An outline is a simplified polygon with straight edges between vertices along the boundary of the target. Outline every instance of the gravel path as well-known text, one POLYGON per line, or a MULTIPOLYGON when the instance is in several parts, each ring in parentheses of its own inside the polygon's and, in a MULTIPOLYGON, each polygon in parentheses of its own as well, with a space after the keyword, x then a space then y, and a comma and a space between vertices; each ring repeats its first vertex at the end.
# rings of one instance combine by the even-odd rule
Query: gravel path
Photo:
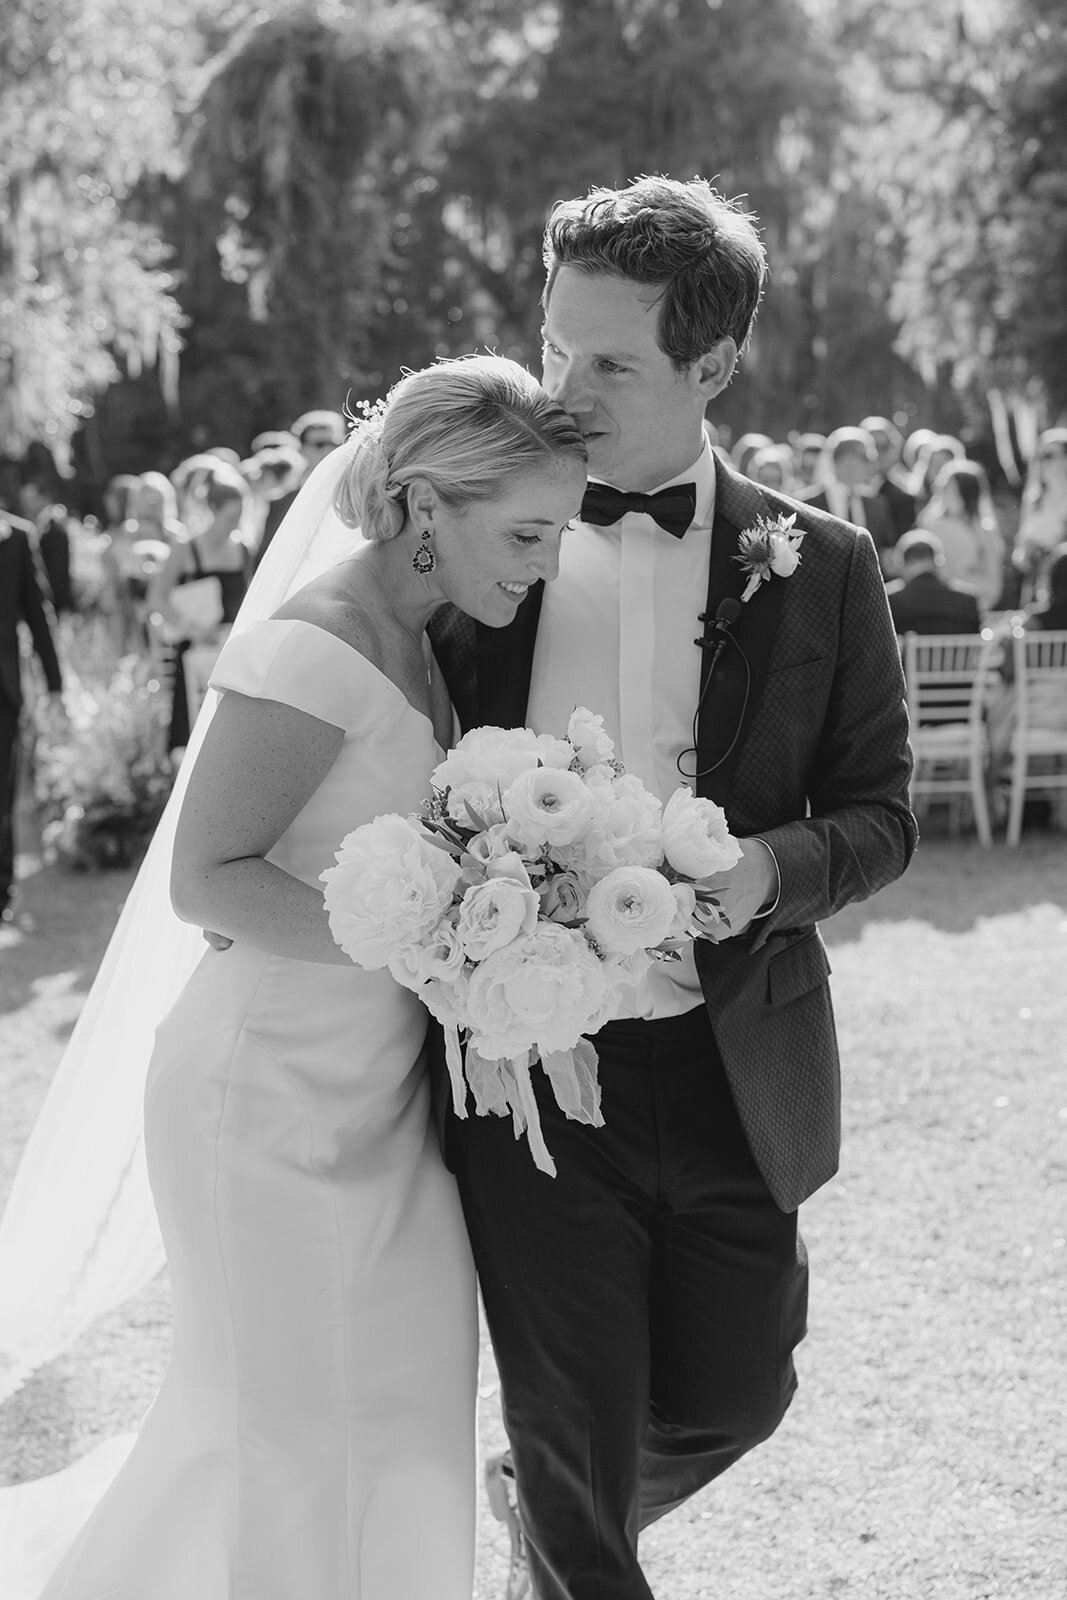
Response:
MULTIPOLYGON (((901 884, 826 924, 845 1068, 845 1147, 841 1174, 802 1211, 813 1276, 810 1333, 798 1359, 802 1387, 776 1437, 647 1536, 643 1553, 653 1590, 664 1600, 1062 1600, 1066 1592, 1067 1445, 1063 1401, 1067 1318, 1067 840, 1051 835, 987 853, 957 841, 931 841, 901 884)), ((0 1147, 0 1195, 4 1192, 126 887, 125 877, 64 878, 28 863, 25 902, 38 927, 33 934, 0 930, 0 1083, 5 1103, 5 1137, 0 1147)), ((0 1407, 0 1481, 15 1482, 61 1467, 110 1433, 135 1427, 163 1372, 169 1337, 169 1300, 165 1274, 0 1407)), ((502 1598, 506 1541, 486 1513, 481 1523, 476 1600, 502 1598)), ((486 1346, 481 1385, 483 1450, 501 1443, 495 1371, 486 1346)))

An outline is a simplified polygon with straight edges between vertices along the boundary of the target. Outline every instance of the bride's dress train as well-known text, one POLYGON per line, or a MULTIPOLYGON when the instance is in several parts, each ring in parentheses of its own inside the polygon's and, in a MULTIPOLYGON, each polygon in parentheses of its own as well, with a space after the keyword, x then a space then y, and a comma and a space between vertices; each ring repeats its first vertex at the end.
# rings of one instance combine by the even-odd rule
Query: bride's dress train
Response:
MULTIPOLYGON (((237 943, 223 954, 208 950, 158 1033, 146 1088, 146 1150, 173 1286, 175 1347, 167 1375, 124 1469, 46 1586, 41 1600, 470 1600, 473 1583, 477 1329, 473 1272, 454 1183, 441 1162, 431 1124, 423 1051, 426 1018, 412 995, 381 972, 284 959, 237 943)), ((438 753, 430 724, 365 658, 325 631, 298 620, 254 623, 228 643, 215 669, 214 686, 285 702, 344 729, 344 746, 330 774, 270 856, 289 872, 314 885, 345 833, 383 811, 411 811, 421 800, 438 753)))

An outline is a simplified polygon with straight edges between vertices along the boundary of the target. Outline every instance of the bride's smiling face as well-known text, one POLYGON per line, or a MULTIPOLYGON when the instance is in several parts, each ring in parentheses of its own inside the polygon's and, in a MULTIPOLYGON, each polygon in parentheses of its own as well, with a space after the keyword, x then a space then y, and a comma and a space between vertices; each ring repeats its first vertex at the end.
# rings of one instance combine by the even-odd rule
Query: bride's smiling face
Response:
POLYGON ((432 545, 438 564, 432 580, 446 599, 477 620, 495 628, 510 624, 529 587, 539 579, 550 581, 558 574, 560 543, 566 524, 578 516, 586 482, 585 466, 570 458, 558 458, 543 468, 528 471, 508 479, 500 496, 451 509, 438 500, 433 515, 432 545))

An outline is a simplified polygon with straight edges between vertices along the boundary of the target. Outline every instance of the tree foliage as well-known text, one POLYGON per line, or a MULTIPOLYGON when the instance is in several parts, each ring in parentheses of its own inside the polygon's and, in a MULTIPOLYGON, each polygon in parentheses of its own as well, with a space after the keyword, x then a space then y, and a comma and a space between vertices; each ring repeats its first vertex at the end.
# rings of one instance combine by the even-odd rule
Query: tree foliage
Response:
POLYGON ((955 427, 961 396, 983 427, 986 390, 1038 385, 1056 407, 1067 402, 1067 38, 1057 18, 1062 0, 957 0, 949 9, 911 0, 517 0, 167 0, 9 0, 0 15, 0 357, 0 445, 12 450, 37 435, 60 449, 72 433, 90 476, 170 462, 193 445, 246 445, 256 430, 286 424, 300 409, 377 395, 403 366, 489 345, 537 366, 543 220, 554 200, 648 172, 710 176, 759 215, 773 269, 754 344, 716 415, 736 428, 830 427, 877 409, 955 427))
POLYGON ((146 175, 165 171, 173 163, 175 143, 170 87, 183 55, 180 0, 164 14, 149 0, 5 0, 0 22, 0 446, 14 453, 40 438, 62 459, 73 432, 91 412, 93 395, 128 369, 177 353, 177 310, 157 227, 133 214, 128 203, 146 175))

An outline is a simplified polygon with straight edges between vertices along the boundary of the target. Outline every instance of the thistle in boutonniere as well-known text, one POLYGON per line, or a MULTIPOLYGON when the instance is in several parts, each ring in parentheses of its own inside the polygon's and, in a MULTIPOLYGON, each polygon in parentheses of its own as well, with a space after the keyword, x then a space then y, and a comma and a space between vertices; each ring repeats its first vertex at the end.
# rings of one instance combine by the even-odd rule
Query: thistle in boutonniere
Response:
POLYGON ((746 603, 764 581, 768 581, 773 574, 784 578, 792 575, 800 561, 799 547, 804 537, 804 531, 792 531, 796 519, 795 514, 788 517, 781 515, 773 519, 759 518, 753 526, 742 531, 739 540, 739 553, 735 558, 749 577, 741 598, 746 603))

